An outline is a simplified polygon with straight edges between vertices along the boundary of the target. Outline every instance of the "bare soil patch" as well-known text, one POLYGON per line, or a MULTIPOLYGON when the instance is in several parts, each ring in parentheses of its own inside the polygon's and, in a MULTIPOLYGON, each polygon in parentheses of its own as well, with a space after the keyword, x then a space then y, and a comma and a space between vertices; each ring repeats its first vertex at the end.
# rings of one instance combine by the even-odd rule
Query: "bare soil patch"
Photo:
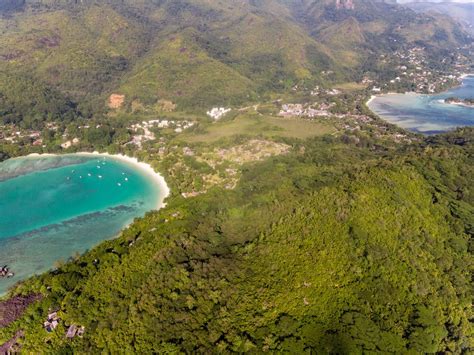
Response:
POLYGON ((125 95, 115 94, 111 94, 113 95, 110 95, 108 104, 109 108, 114 109, 120 109, 122 106, 125 100, 125 95))

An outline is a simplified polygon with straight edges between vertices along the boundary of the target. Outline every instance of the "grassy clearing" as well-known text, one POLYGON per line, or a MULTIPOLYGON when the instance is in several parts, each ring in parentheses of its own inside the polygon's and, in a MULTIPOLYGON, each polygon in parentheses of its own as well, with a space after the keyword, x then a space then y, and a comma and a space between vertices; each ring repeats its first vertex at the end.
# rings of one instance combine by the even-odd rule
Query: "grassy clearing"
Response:
POLYGON ((366 88, 368 86, 365 84, 354 82, 345 82, 347 83, 343 83, 335 85, 334 88, 342 90, 351 91, 362 90, 366 88))
POLYGON ((332 133, 336 130, 331 124, 311 121, 295 118, 281 118, 253 115, 239 115, 231 121, 213 124, 205 128, 207 132, 201 133, 191 133, 180 136, 180 139, 189 142, 212 142, 229 136, 242 134, 256 136, 275 137, 273 136, 298 138, 303 139, 315 136, 319 136, 332 133))

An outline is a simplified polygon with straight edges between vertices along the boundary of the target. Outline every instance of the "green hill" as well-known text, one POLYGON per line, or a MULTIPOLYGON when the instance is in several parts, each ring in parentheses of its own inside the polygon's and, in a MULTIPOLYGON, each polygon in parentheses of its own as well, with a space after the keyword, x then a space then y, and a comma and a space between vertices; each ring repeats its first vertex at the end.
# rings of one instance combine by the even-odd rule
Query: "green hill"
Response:
POLYGON ((235 70, 211 57, 196 44, 195 35, 189 32, 178 35, 173 35, 159 43, 150 54, 145 56, 130 73, 123 78, 122 83, 116 91, 126 95, 129 101, 138 100, 148 106, 155 104, 160 99, 170 100, 177 103, 179 107, 210 107, 218 105, 235 105, 249 100, 251 95, 255 96, 255 83, 235 70))
POLYGON ((75 104, 59 91, 26 75, 14 73, 7 73, 0 71, 0 124, 19 124, 25 127, 32 127, 40 129, 43 127, 45 121, 71 121, 81 116, 75 104))
POLYGON ((472 350, 472 237, 474 196, 472 192, 472 129, 439 139, 429 139, 407 151, 378 152, 326 137, 309 140, 288 156, 273 158, 248 168, 234 191, 214 189, 196 199, 172 199, 166 209, 149 214, 126 230, 120 238, 105 243, 56 271, 31 279, 13 292, 27 294, 38 291, 45 298, 30 308, 20 320, 0 330, 0 343, 7 340, 19 329, 23 329, 22 352, 112 352, 165 353, 276 352, 356 353, 367 352, 447 352, 460 353, 472 350), (40 326, 51 309, 60 309, 61 324, 54 333, 48 333, 40 326), (84 337, 67 340, 64 335, 70 324, 86 327, 84 337))
MULTIPOLYGON (((418 15, 410 10, 378 1, 355 1, 353 9, 338 9, 333 1, 272 1, 212 2, 201 0, 159 1, 59 1, 20 0, 3 3, 3 15, 0 19, 0 70, 25 74, 59 92, 71 101, 84 107, 87 112, 97 113, 105 109, 107 99, 112 93, 125 94, 128 106, 137 99, 151 107, 160 98, 178 103, 177 110, 206 109, 214 105, 236 105, 246 102, 254 102, 259 96, 284 91, 301 82, 329 85, 360 77, 362 70, 367 70, 366 60, 412 43, 426 42, 434 53, 442 49, 459 46, 464 39, 454 24, 447 19, 418 15), (338 73, 330 78, 321 75, 322 70, 338 73), (173 49, 172 38, 183 44, 173 49), (445 38, 440 42, 441 32, 445 38)), ((379 66, 373 65, 372 70, 376 72, 379 66)))
POLYGON ((353 1, 353 8, 337 8, 332 0, 320 1, 307 0, 298 2, 294 1, 284 1, 292 9, 296 20, 301 23, 313 37, 318 40, 322 39, 330 48, 334 48, 339 51, 341 60, 346 61, 356 67, 372 56, 382 54, 415 44, 429 47, 433 56, 437 56, 443 48, 454 48, 461 43, 467 43, 469 40, 466 34, 459 30, 454 21, 431 14, 418 14, 406 8, 393 4, 389 1, 375 0, 353 1), (444 34, 443 39, 439 37, 440 32, 444 34))

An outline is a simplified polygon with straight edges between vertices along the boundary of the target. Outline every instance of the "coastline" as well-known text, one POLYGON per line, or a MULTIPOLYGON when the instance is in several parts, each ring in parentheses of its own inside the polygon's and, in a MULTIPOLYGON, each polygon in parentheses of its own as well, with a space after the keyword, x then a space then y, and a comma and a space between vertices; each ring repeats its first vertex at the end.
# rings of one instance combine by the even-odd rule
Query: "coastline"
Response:
POLYGON ((369 105, 373 100, 377 98, 377 96, 375 95, 371 95, 371 96, 367 101, 365 104, 367 105, 365 106, 369 106, 369 105))
POLYGON ((45 154, 33 153, 26 156, 27 157, 45 157, 74 155, 78 156, 82 156, 97 157, 104 156, 109 158, 118 160, 134 167, 141 171, 145 175, 151 179, 158 187, 160 191, 160 197, 154 210, 158 210, 166 206, 166 203, 164 201, 170 194, 170 190, 163 176, 159 173, 155 171, 151 165, 144 162, 140 162, 137 158, 130 157, 122 154, 116 154, 102 153, 96 151, 92 152, 82 152, 62 154, 57 154, 43 153, 45 154))
MULTIPOLYGON (((44 250, 39 247, 35 248, 33 252, 29 252, 26 246, 32 243, 37 243, 33 237, 25 238, 12 238, 13 242, 9 247, 2 250, 0 257, 4 262, 10 266, 15 274, 15 277, 0 283, 0 299, 8 293, 10 288, 23 280, 27 279, 34 275, 45 272, 53 267, 53 262, 68 257, 79 250, 81 254, 86 250, 94 247, 107 240, 118 238, 133 222, 134 220, 123 220, 116 232, 106 238, 97 238, 97 236, 88 237, 85 241, 87 249, 81 249, 84 242, 69 241, 66 236, 67 245, 70 247, 66 254, 62 255, 63 251, 54 251, 48 250, 48 255, 53 255, 45 257, 41 255, 41 263, 38 264, 39 249, 41 254, 44 250), (3 260, 6 255, 16 255, 10 250, 22 250, 22 257, 3 260)), ((153 194, 153 201, 148 205, 150 209, 144 210, 145 212, 156 211, 166 206, 165 200, 170 194, 170 190, 163 176, 155 171, 150 164, 138 161, 138 159, 120 154, 113 154, 94 152, 77 152, 79 153, 61 154, 52 154, 48 153, 44 154, 34 153, 20 157, 10 158, 12 159, 27 158, 40 160, 42 158, 76 156, 94 160, 100 158, 107 158, 111 164, 114 161, 121 164, 123 168, 132 169, 145 180, 141 182, 153 186, 153 190, 149 193, 153 194)), ((51 239, 46 239, 46 243, 43 241, 44 246, 51 242, 51 239)))
POLYGON ((395 92, 387 92, 389 93, 385 93, 376 95, 371 95, 371 97, 365 102, 366 106, 368 106, 371 102, 377 98, 382 96, 395 95, 405 95, 416 94, 412 92, 399 93, 395 92))
MULTIPOLYGON (((440 93, 426 94, 421 94, 411 91, 403 93, 392 92, 384 93, 376 95, 371 95, 371 97, 367 100, 365 104, 368 106, 374 99, 380 96, 391 95, 407 95, 411 94, 426 95, 436 95, 440 93)), ((442 91, 443 92, 451 90, 457 87, 459 87, 463 85, 462 80, 468 77, 474 77, 474 73, 464 73, 458 77, 458 80, 461 81, 458 85, 452 87, 452 88, 442 91)), ((472 107, 470 106, 465 106, 468 107, 472 107)))
POLYGON ((451 131, 457 127, 472 126, 472 119, 469 117, 470 113, 463 111, 456 112, 444 110, 441 106, 437 107, 430 105, 431 102, 439 103, 445 106, 459 107, 465 110, 474 108, 473 106, 462 103, 452 102, 445 102, 445 98, 450 95, 456 97, 457 90, 465 90, 461 96, 471 96, 472 85, 471 81, 474 76, 472 73, 467 73, 460 76, 465 80, 460 80, 458 85, 439 93, 423 94, 412 92, 404 93, 385 93, 376 95, 372 94, 366 102, 367 108, 374 114, 383 120, 411 132, 425 134, 436 134, 451 131), (389 96, 400 96, 401 102, 406 103, 405 111, 400 114, 395 112, 398 108, 399 104, 393 103, 395 111, 391 113, 390 109, 385 109, 374 103, 375 98, 389 98, 389 96), (420 109, 421 114, 414 113, 408 108, 409 102, 403 99, 411 100, 414 95, 415 100, 428 100, 420 109), (425 106, 436 112, 436 119, 432 118, 433 114, 430 110, 429 115, 425 113, 425 106), (469 88, 463 88, 469 84, 469 88))
POLYGON ((474 105, 467 104, 462 102, 448 102, 444 101, 445 104, 449 105, 453 105, 463 107, 470 108, 474 108, 474 105))

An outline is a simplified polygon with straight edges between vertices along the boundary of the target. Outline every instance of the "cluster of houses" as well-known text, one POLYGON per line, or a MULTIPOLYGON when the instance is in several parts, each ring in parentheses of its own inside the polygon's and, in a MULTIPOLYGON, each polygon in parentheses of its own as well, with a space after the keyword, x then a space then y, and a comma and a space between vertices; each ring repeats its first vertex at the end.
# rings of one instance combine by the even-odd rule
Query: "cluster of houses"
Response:
MULTIPOLYGON (((0 141, 4 141, 6 143, 16 143, 27 140, 30 141, 33 146, 44 146, 40 131, 32 129, 25 129, 21 128, 14 124, 9 124, 7 125, 0 125, 0 141)), ((50 130, 56 131, 60 128, 56 122, 48 122, 45 127, 50 130)))
MULTIPOLYGON (((132 140, 126 144, 135 144, 138 148, 142 148, 143 143, 156 139, 155 134, 150 130, 155 129, 171 129, 176 133, 180 133, 192 127, 197 123, 195 121, 183 120, 156 119, 131 125, 128 129, 132 132, 132 140)), ((28 140, 28 144, 45 147, 43 140, 41 136, 41 131, 33 130, 23 129, 13 124, 7 125, 0 125, 0 142, 10 143, 13 144, 28 140)), ((71 138, 66 130, 62 136, 63 141, 60 145, 62 149, 67 149, 80 144, 81 140, 77 137, 71 138)), ((46 128, 50 130, 57 131, 59 128, 55 122, 46 124, 46 128)), ((76 128, 83 130, 89 129, 90 125, 83 125, 76 128)), ((97 124, 96 129, 102 126, 97 124)))
POLYGON ((312 118, 316 117, 325 118, 329 118, 336 120, 338 127, 345 131, 353 132, 361 130, 363 126, 367 126, 375 128, 375 132, 379 132, 380 137, 384 136, 398 142, 405 141, 410 141, 410 138, 405 135, 399 134, 394 134, 386 131, 386 127, 381 126, 370 116, 355 112, 344 114, 330 113, 329 109, 335 105, 332 103, 323 103, 318 105, 298 104, 283 104, 280 111, 279 115, 285 117, 293 117, 312 118))
MULTIPOLYGON (((397 51, 389 58, 381 54, 382 61, 387 63, 393 59, 400 64, 396 67, 398 74, 394 77, 385 85, 389 88, 397 85, 402 82, 415 84, 415 91, 421 93, 434 93, 456 81, 462 73, 462 69, 457 72, 446 73, 432 69, 426 71, 427 58, 423 47, 418 46, 405 50, 397 51)), ((380 92, 381 88, 377 87, 373 87, 372 92, 380 92)), ((460 56, 458 59, 463 60, 460 56)))
POLYGON ((58 312, 53 312, 49 314, 48 315, 47 319, 43 324, 43 326, 46 331, 50 333, 54 331, 58 326, 60 321, 60 319, 57 313, 58 312))
POLYGON ((129 127, 130 130, 135 133, 132 137, 132 140, 126 144, 133 144, 141 149, 144 142, 155 140, 156 138, 155 134, 150 129, 172 129, 176 133, 182 133, 183 131, 192 127, 197 123, 193 121, 184 120, 180 121, 170 120, 162 119, 164 120, 160 120, 156 120, 144 121, 140 123, 134 124, 129 127))
POLYGON ((77 326, 73 324, 74 325, 69 326, 69 327, 66 334, 66 338, 71 339, 72 339, 77 336, 80 337, 84 336, 85 328, 84 326, 77 326))
MULTIPOLYGON (((48 315, 47 319, 43 324, 43 328, 49 333, 53 332, 58 326, 61 320, 59 317, 57 312, 53 312, 49 314, 48 315)), ((84 336, 85 328, 84 326, 78 326, 73 324, 68 327, 66 334, 66 338, 71 339, 72 339, 77 336, 80 337, 84 336)))
POLYGON ((78 138, 74 138, 71 140, 69 140, 62 143, 61 146, 62 149, 67 149, 74 145, 78 145, 80 143, 80 139, 78 138))
POLYGON ((215 107, 208 111, 207 110, 207 115, 213 119, 215 120, 219 120, 224 117, 227 113, 231 111, 231 108, 218 107, 220 108, 215 107))
POLYGON ((341 94, 341 91, 337 89, 329 89, 331 90, 326 90, 325 92, 327 95, 334 96, 341 94))
POLYGON ((0 141, 2 140, 8 143, 17 143, 25 139, 29 139, 34 146, 42 146, 44 141, 40 138, 41 136, 41 131, 20 129, 20 128, 14 125, 0 125, 0 141))
POLYGON ((354 122, 367 124, 368 123, 372 122, 374 120, 370 117, 365 115, 349 114, 351 115, 344 115, 344 118, 346 118, 354 122))
POLYGON ((315 107, 315 106, 299 104, 283 104, 279 113, 279 116, 286 117, 307 117, 311 118, 318 117, 326 117, 332 115, 328 110, 335 104, 322 103, 315 107))
POLYGON ((323 89, 318 86, 316 86, 312 91, 311 89, 310 95, 313 96, 325 95, 334 96, 341 94, 341 91, 337 89, 323 89))

